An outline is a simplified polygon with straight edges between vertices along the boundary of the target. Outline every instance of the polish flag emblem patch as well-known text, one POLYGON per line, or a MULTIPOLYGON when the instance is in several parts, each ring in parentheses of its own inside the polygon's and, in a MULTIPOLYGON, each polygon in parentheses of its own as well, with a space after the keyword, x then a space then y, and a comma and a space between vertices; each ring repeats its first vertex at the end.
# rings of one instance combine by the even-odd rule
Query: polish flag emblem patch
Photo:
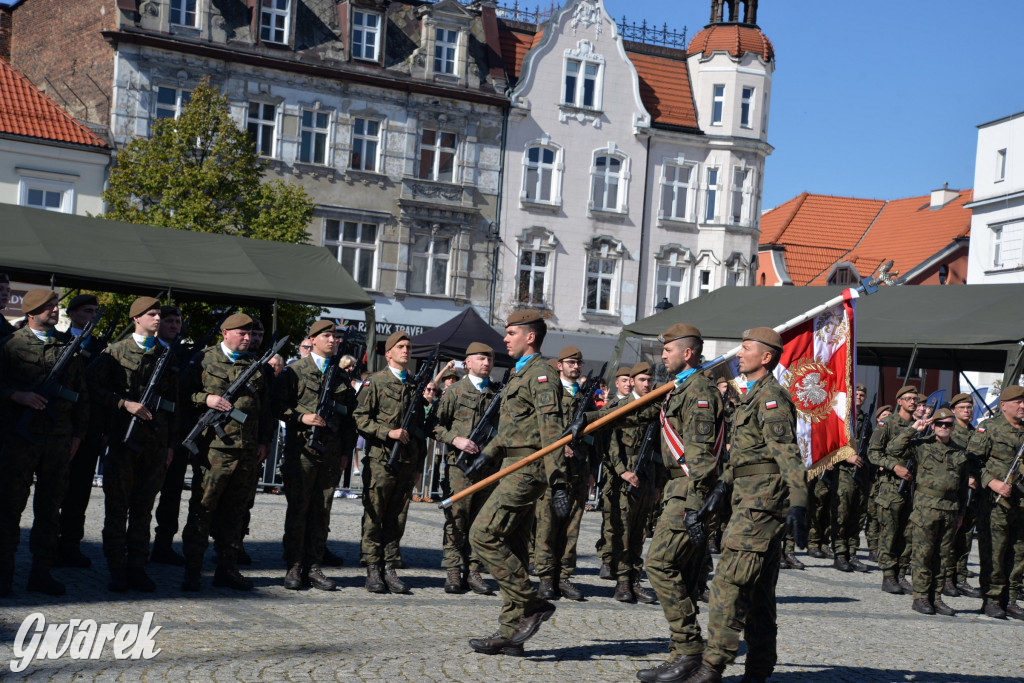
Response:
POLYGON ((538 382, 546 382, 548 381, 548 377, 546 376, 539 376, 538 378, 538 382))
POLYGON ((707 408, 710 406, 709 405, 708 401, 704 400, 698 400, 697 405, 698 408, 707 408))
POLYGON ((766 409, 773 409, 777 408, 777 402, 774 400, 770 401, 767 401, 765 404, 766 409))

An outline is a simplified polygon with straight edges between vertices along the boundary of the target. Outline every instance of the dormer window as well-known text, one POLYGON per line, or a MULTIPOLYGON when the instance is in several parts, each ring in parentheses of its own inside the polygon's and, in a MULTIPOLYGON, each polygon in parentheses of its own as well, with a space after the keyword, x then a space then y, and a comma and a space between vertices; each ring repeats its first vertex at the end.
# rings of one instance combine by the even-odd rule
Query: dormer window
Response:
POLYGON ((288 40, 290 25, 290 0, 261 0, 260 19, 260 37, 263 42, 279 44, 288 44, 288 40))
POLYGON ((353 10, 351 56, 355 59, 374 61, 378 61, 379 55, 381 18, 379 14, 363 11, 353 10))
POLYGON ((457 75, 456 69, 459 37, 459 32, 454 30, 438 28, 435 31, 434 60, 434 73, 438 74, 457 75))

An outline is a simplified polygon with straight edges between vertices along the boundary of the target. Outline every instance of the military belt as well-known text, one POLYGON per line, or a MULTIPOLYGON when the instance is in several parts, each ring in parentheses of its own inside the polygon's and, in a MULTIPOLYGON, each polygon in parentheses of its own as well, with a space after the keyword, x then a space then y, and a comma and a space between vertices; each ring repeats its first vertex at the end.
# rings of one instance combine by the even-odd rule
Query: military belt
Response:
POLYGON ((520 460, 534 453, 537 449, 530 447, 519 447, 515 448, 504 448, 504 458, 516 461, 520 460))
POLYGON ((738 478, 758 475, 773 474, 779 474, 781 471, 777 463, 758 463, 755 464, 737 467, 733 469, 733 477, 738 478))
POLYGON ((919 485, 915 488, 917 492, 952 502, 957 502, 957 491, 942 491, 919 485))

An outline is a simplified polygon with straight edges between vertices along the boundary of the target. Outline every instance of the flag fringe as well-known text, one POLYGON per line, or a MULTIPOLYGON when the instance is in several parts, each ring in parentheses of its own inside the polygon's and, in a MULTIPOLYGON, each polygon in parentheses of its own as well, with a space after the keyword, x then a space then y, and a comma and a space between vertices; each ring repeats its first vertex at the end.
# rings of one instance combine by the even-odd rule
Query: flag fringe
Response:
POLYGON ((847 459, 856 454, 855 449, 848 445, 844 445, 820 459, 807 470, 807 478, 810 480, 821 475, 827 468, 847 459))

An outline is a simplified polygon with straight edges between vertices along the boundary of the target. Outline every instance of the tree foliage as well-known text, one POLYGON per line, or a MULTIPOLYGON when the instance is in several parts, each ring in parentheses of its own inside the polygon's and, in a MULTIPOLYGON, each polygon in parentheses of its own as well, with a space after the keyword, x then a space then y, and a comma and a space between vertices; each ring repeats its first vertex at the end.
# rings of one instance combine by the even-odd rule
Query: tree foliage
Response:
MULTIPOLYGON (((231 117, 227 98, 205 79, 192 93, 179 118, 155 120, 151 137, 132 140, 117 152, 117 161, 103 196, 109 208, 103 218, 170 228, 231 235, 290 243, 307 243, 307 228, 313 216, 313 203, 300 184, 263 179, 264 167, 251 138, 231 117)), ((316 307, 282 303, 278 307, 278 325, 283 334, 292 334, 288 350, 293 352, 298 339, 322 310, 316 307)), ((186 302, 181 305, 183 315, 191 320, 191 338, 199 337, 216 321, 216 311, 225 307, 186 302)), ((107 320, 125 318, 131 297, 105 296, 108 307, 107 320)), ((248 313, 259 315, 260 309, 242 308, 248 313)), ((263 320, 269 336, 271 320, 263 320)))

